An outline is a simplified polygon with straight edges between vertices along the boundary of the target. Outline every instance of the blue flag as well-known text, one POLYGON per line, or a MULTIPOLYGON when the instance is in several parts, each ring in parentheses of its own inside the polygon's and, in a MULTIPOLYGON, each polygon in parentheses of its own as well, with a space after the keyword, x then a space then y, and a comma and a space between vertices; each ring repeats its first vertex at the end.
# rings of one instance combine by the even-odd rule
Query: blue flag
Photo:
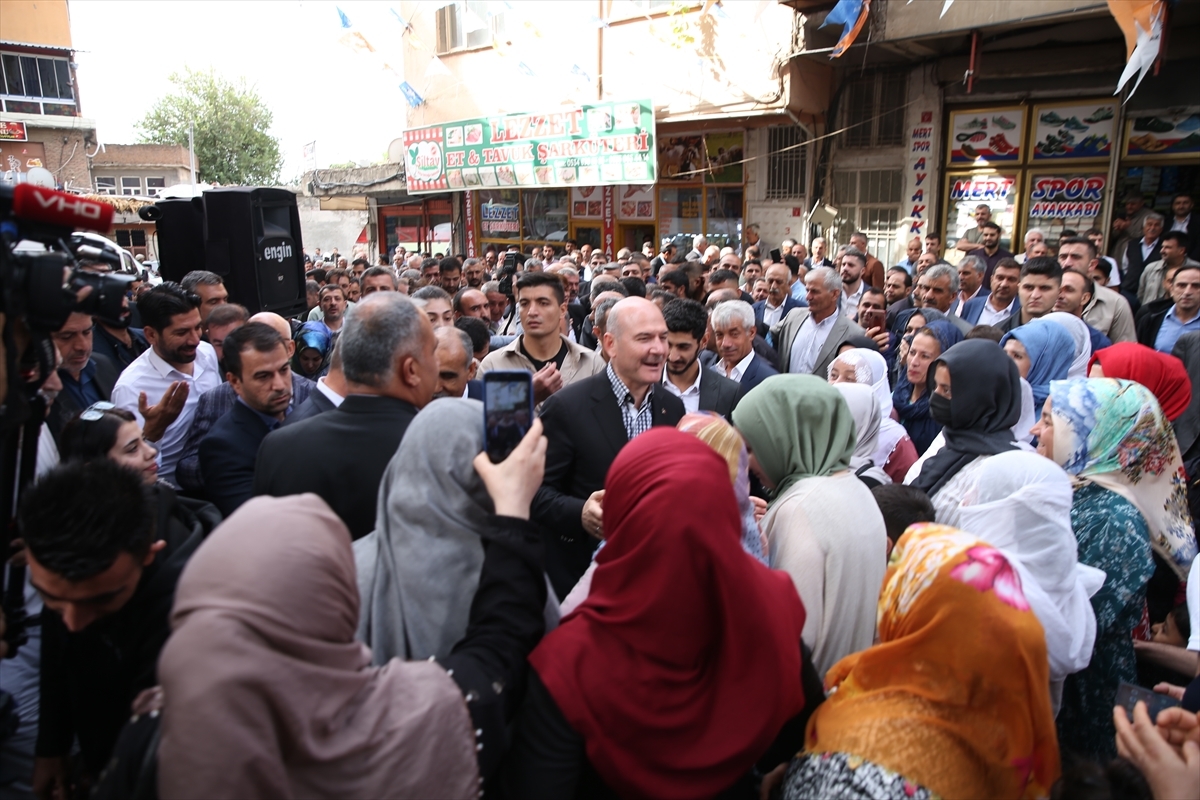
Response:
POLYGON ((422 98, 408 82, 402 82, 399 87, 410 106, 414 108, 418 107, 424 102, 422 98))
POLYGON ((340 8, 336 8, 338 15, 339 15, 341 27, 345 29, 348 29, 352 27, 351 23, 347 16, 340 8))

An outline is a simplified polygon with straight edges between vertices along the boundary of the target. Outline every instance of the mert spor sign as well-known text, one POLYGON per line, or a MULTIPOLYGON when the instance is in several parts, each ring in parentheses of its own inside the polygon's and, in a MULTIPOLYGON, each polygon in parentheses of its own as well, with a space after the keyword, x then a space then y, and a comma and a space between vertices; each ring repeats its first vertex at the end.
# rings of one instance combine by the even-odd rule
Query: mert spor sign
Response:
POLYGON ((656 146, 653 107, 648 99, 585 105, 539 113, 518 113, 448 123, 404 131, 407 192, 414 194, 496 187, 559 187, 626 184, 653 184, 656 179, 656 146))
POLYGON ((1015 178, 1004 176, 990 176, 955 179, 951 186, 950 201, 968 200, 981 201, 1004 201, 1012 189, 1015 183, 1015 178))
POLYGON ((1101 213, 1107 176, 1103 174, 1087 175, 1047 176, 1034 178, 1030 198, 1029 216, 1044 219, 1078 219, 1098 217, 1101 213))

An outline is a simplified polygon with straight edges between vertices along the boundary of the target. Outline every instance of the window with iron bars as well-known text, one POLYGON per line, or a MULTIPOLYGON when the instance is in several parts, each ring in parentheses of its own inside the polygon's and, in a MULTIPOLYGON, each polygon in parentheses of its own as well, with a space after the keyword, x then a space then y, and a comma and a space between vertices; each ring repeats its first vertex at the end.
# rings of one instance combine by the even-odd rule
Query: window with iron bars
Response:
POLYGON ((902 71, 881 72, 855 79, 847 86, 843 96, 842 126, 848 128, 841 137, 841 146, 849 148, 863 148, 897 146, 904 144, 904 108, 907 102, 907 74, 902 71))
POLYGON ((808 146, 802 146, 807 140, 807 136, 799 126, 786 125, 767 128, 767 175, 765 199, 799 199, 805 195, 808 146))
POLYGON ((885 262, 889 261, 895 245, 895 229, 901 217, 901 202, 904 182, 902 170, 884 170, 834 171, 833 176, 833 202, 838 210, 838 216, 834 223, 837 233, 836 239, 839 244, 847 244, 852 233, 861 232, 867 236, 871 253, 885 262))

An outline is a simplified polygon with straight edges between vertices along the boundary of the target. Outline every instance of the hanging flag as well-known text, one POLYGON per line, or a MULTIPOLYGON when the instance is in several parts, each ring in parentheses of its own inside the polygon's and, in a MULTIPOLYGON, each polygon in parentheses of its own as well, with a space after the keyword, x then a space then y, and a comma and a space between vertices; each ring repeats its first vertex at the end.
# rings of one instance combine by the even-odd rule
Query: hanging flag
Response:
POLYGON ((592 15, 589 20, 597 27, 600 28, 609 28, 608 22, 604 19, 598 16, 592 15))
POLYGON ((943 18, 953 4, 954 0, 944 0, 944 2, 939 18, 943 18))
POLYGON ((476 13, 468 8, 463 16, 464 23, 463 30, 467 33, 471 33, 487 29, 489 25, 476 13))
POLYGON ((401 15, 393 8, 389 8, 390 13, 392 14, 401 26, 404 33, 411 31, 412 27, 411 23, 401 15))
POLYGON ((517 68, 519 71, 529 77, 535 77, 535 72, 523 61, 518 63, 517 68))
POLYGON ((592 81, 590 74, 577 64, 573 64, 570 73, 582 78, 590 84, 592 81))
POLYGON ((411 107, 416 108, 420 106, 424 101, 423 99, 407 81, 401 83, 399 87, 411 107))
POLYGON ((1161 0, 1108 0, 1109 9, 1124 35, 1127 48, 1127 64, 1119 80, 1115 94, 1119 93, 1136 72, 1138 76, 1130 95, 1135 91, 1160 54, 1162 31, 1165 15, 1165 3, 1161 0))
POLYGON ((840 57, 853 43, 864 25, 869 14, 870 0, 838 0, 837 4, 829 13, 820 27, 839 24, 843 26, 843 33, 830 55, 830 59, 840 57))
POLYGON ((435 55, 429 63, 425 72, 425 77, 442 76, 451 76, 453 72, 435 55))
POLYGON ((351 23, 346 14, 339 8, 335 7, 340 19, 340 23, 342 28, 348 29, 352 27, 351 23))
POLYGON ((315 156, 316 142, 315 140, 303 146, 302 158, 306 160, 312 159, 315 156))

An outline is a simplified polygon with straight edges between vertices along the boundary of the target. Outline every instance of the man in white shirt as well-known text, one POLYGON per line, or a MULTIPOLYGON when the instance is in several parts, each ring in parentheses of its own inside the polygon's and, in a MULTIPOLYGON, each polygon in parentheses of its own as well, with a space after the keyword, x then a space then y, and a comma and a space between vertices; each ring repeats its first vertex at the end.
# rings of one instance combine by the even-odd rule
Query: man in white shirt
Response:
POLYGON ((849 247, 840 258, 839 271, 842 281, 841 312, 853 321, 857 321, 857 309, 862 296, 864 287, 863 274, 866 268, 866 254, 855 247, 849 247))
POLYGON ((220 385, 222 381, 215 352, 209 344, 201 340, 200 298, 173 282, 165 282, 142 295, 138 302, 138 309, 144 324, 144 334, 151 347, 131 363, 121 374, 112 392, 112 403, 136 415, 148 440, 156 442, 158 448, 159 478, 175 483, 175 466, 182 453, 183 445, 201 394, 220 385), (155 406, 148 405, 149 398, 162 398, 155 406))
POLYGON ((1024 236, 1024 251, 1013 258, 1020 264, 1023 264, 1027 258, 1037 257, 1044 254, 1044 247, 1042 252, 1035 252, 1031 253, 1030 250, 1037 245, 1044 245, 1044 232, 1039 228, 1034 227, 1029 229, 1024 236))
POLYGON ((663 308, 663 316, 667 325, 668 351, 662 382, 667 391, 680 398, 687 413, 706 411, 729 417, 741 394, 740 384, 722 376, 712 369, 703 369, 698 357, 706 347, 708 339, 708 315, 703 305, 696 301, 680 298, 666 303, 663 308))
POLYGON ((960 317, 964 316, 964 309, 967 302, 982 294, 986 296, 988 292, 982 288, 982 281, 987 267, 978 256, 966 255, 957 266, 960 289, 951 308, 949 313, 960 317))
POLYGON ((711 314, 711 322, 716 344, 721 360, 715 367, 719 373, 741 385, 743 393, 748 392, 768 377, 778 372, 764 359, 756 354, 754 350, 756 327, 753 307, 741 300, 728 300, 714 307, 711 314))
POLYGON ((809 300, 809 308, 792 309, 777 326, 771 329, 771 336, 779 354, 779 362, 789 373, 827 375, 828 366, 835 359, 837 346, 849 336, 865 334, 863 330, 840 313, 841 277, 831 268, 818 268, 809 272, 805 279, 809 300))

